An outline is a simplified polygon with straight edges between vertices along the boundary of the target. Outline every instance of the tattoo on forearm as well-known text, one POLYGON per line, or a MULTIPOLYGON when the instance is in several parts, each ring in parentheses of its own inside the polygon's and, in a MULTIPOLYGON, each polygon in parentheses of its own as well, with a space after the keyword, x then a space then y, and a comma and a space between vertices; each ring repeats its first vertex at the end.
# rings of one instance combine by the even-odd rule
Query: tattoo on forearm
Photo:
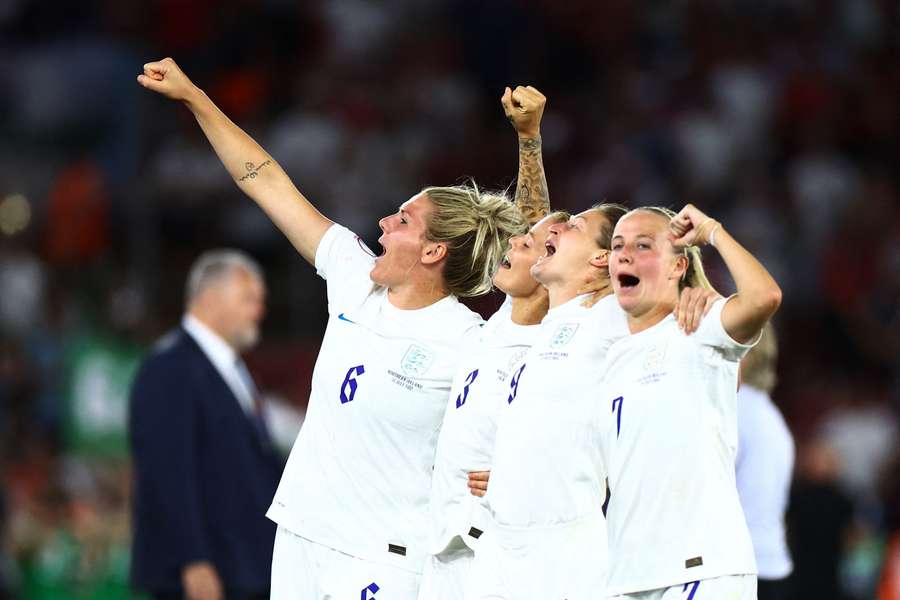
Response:
POLYGON ((519 139, 519 167, 515 200, 518 207, 527 221, 531 224, 535 223, 550 212, 549 193, 542 159, 541 142, 541 137, 531 139, 519 139))
POLYGON ((251 180, 257 177, 260 170, 272 164, 272 159, 268 159, 258 165, 254 165, 254 163, 250 162, 246 162, 244 166, 247 171, 247 173, 238 179, 242 182, 247 180, 251 180))

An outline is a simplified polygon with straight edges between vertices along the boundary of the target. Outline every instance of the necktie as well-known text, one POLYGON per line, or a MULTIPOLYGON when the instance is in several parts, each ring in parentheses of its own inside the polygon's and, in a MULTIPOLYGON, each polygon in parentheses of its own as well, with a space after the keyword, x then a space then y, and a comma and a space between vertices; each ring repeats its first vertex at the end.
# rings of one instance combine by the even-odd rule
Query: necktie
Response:
POLYGON ((252 414, 249 415, 262 440, 268 443, 269 437, 264 412, 263 400, 243 360, 238 357, 235 363, 236 370, 250 395, 252 399, 252 414))

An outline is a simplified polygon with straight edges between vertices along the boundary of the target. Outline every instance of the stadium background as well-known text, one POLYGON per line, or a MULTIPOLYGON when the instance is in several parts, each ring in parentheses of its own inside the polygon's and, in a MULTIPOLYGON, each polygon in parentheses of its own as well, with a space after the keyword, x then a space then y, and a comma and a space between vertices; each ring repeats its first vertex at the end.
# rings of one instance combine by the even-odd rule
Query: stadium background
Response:
MULTIPOLYGON (((819 539, 792 539, 796 553, 838 563, 846 598, 873 598, 887 543, 898 524, 897 410, 900 406, 900 179, 900 3, 884 0, 786 0, 662 2, 567 0, 402 0, 86 1, 78 2, 0 1, 0 452, 2 472, 0 594, 29 598, 126 598, 128 459, 123 430, 128 383, 142 352, 180 317, 186 268, 200 251, 223 244, 247 249, 266 267, 270 298, 262 345, 247 360, 260 385, 272 398, 301 411, 326 314, 323 284, 256 207, 238 192, 186 110, 141 89, 134 80, 144 62, 171 55, 223 110, 266 147, 325 215, 354 229, 376 249, 377 220, 426 184, 451 184, 472 176, 482 187, 505 188, 515 183, 517 143, 498 102, 505 85, 533 84, 549 97, 542 131, 552 205, 578 211, 599 200, 680 207, 689 200, 720 220, 767 265, 784 289, 784 302, 776 320, 781 336, 780 384, 774 393, 798 442, 797 476, 831 500, 853 502, 854 519, 821 524, 842 542, 830 548, 819 539)), ((798 494, 791 510, 815 519, 817 502, 798 494)), ((715 280, 727 291, 719 265, 710 261, 715 280)), ((499 300, 493 296, 475 304, 486 311, 499 300)))

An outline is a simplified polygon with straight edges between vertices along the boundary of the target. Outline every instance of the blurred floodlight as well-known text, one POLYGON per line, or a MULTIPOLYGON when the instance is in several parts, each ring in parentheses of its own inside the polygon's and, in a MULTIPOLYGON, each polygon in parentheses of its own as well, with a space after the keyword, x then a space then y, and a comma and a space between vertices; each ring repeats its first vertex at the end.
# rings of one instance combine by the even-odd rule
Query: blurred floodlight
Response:
POLYGON ((31 219, 31 207, 26 197, 21 194, 12 194, 5 197, 0 203, 0 230, 5 235, 10 236, 18 233, 25 229, 29 224, 31 219))

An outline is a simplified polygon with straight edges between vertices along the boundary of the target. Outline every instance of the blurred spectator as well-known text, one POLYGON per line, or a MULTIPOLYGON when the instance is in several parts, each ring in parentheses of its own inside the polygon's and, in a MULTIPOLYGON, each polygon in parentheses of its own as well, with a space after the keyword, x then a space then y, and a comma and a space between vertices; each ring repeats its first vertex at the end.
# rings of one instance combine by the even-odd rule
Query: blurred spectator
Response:
POLYGON ((267 599, 275 525, 264 517, 280 477, 282 465, 270 438, 262 400, 239 354, 256 345, 265 305, 265 287, 259 266, 245 254, 230 249, 203 253, 192 266, 186 287, 186 312, 180 327, 163 338, 145 360, 132 388, 129 428, 134 465, 134 529, 132 583, 157 598, 186 598, 190 600, 267 599))
POLYGON ((839 577, 839 566, 850 539, 854 518, 853 503, 839 485, 840 460, 836 451, 822 440, 816 440, 801 451, 798 472, 791 494, 787 520, 795 571, 791 579, 792 598, 799 600, 809 598, 820 600, 842 600, 846 598, 839 577))
POLYGON ((7 538, 6 532, 7 520, 7 505, 4 490, 0 488, 0 600, 6 600, 10 598, 11 590, 10 573, 11 575, 11 566, 6 551, 6 544, 4 543, 7 538))
POLYGON ((883 473, 888 460, 895 450, 897 443, 897 426, 889 406, 882 402, 878 402, 873 390, 862 381, 853 386, 852 403, 837 409, 826 418, 821 427, 822 440, 837 452, 840 459, 837 473, 838 483, 854 498, 854 502, 869 525, 877 526, 881 520, 878 493, 879 478, 883 473))
POLYGON ((887 540, 887 548, 878 591, 877 600, 900 600, 900 448, 891 457, 883 474, 880 492, 885 512, 885 528, 888 535, 887 540))
POLYGON ((736 462, 736 477, 741 503, 751 536, 758 570, 758 600, 788 600, 790 592, 786 579, 793 569, 785 532, 785 514, 787 509, 794 464, 794 441, 781 413, 769 397, 776 384, 777 342, 773 326, 768 324, 760 340, 741 362, 742 383, 738 393, 738 450, 736 462))
POLYGON ((80 484, 71 481, 59 486, 49 486, 22 510, 12 524, 12 538, 19 552, 21 597, 38 600, 55 600, 61 598, 77 600, 113 600, 128 597, 127 573, 129 533, 127 526, 127 498, 123 492, 127 487, 127 472, 121 465, 93 466, 71 464, 63 467, 64 472, 82 471, 80 484))

